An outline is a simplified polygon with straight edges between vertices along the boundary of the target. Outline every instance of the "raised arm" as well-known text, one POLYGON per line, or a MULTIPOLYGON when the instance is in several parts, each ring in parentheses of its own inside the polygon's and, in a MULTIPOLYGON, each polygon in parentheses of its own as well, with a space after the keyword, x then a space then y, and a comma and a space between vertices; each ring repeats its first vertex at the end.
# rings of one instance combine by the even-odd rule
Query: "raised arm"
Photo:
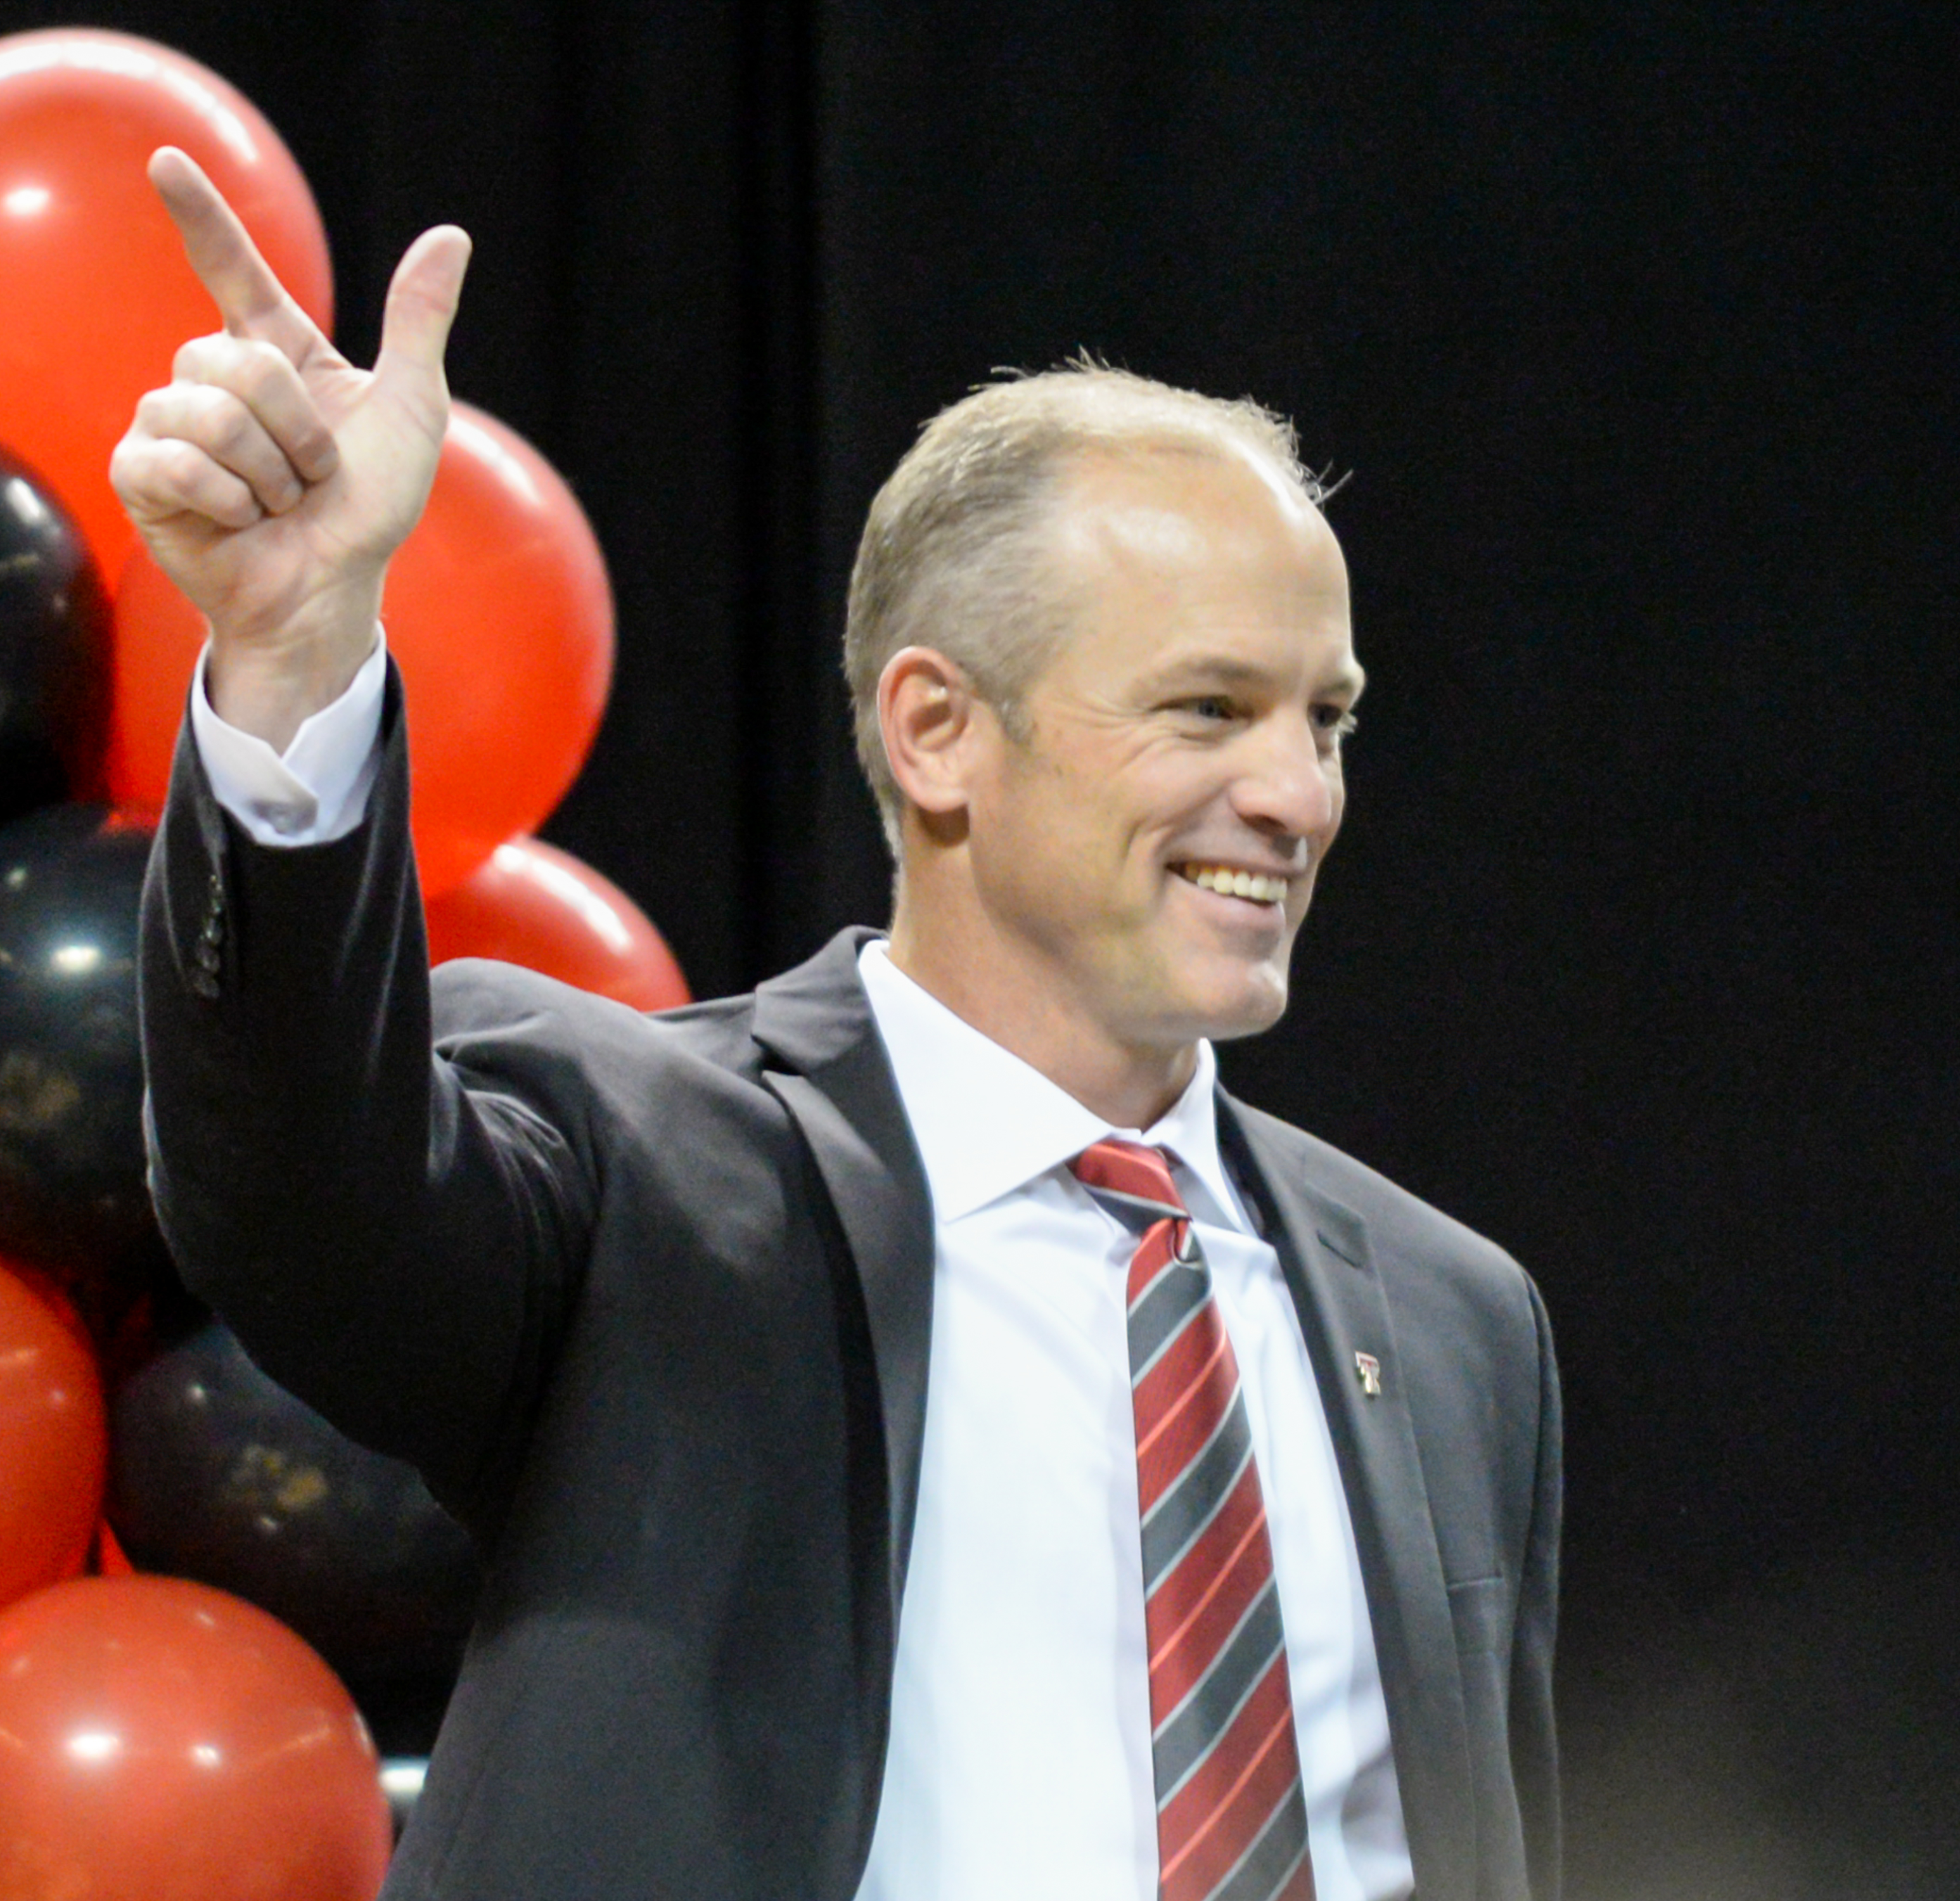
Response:
MULTIPOLYGON (((406 748, 399 685, 386 693, 368 822, 334 843, 290 849, 259 844, 218 804, 196 745, 183 738, 145 892, 141 981, 152 1184, 160 1219, 187 1281, 219 1310, 265 1369, 359 1439, 417 1461, 443 1500, 479 1528, 494 1525, 586 1252, 595 1177, 584 1133, 578 1035, 555 1034, 558 999, 485 980, 463 1019, 464 1065, 435 1054, 425 940, 409 830, 406 748)), ((425 234, 396 272, 380 361, 371 373, 348 365, 287 296, 221 196, 183 154, 162 151, 151 170, 225 327, 183 347, 168 386, 146 396, 114 459, 114 482, 156 558, 211 622, 208 691, 220 717, 282 750, 304 717, 338 698, 371 651, 387 561, 418 518, 433 478, 448 411, 442 360, 469 247, 453 228, 425 234)))

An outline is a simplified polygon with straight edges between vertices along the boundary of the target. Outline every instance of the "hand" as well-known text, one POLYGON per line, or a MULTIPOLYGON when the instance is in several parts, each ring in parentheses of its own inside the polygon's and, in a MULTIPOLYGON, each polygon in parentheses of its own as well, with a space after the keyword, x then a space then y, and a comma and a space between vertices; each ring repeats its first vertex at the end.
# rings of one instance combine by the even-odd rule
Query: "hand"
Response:
POLYGON ((388 294, 380 354, 372 372, 357 370, 338 353, 276 279, 225 200, 187 154, 165 147, 152 155, 148 173, 181 234, 190 263, 219 307, 224 330, 186 343, 177 355, 170 384, 145 396, 111 462, 111 482, 155 560, 210 621, 213 641, 206 683, 216 710, 282 750, 303 718, 339 696, 371 650, 387 563, 418 520, 434 478, 449 415, 443 355, 469 258, 469 239, 454 226, 424 232, 400 261, 388 294))

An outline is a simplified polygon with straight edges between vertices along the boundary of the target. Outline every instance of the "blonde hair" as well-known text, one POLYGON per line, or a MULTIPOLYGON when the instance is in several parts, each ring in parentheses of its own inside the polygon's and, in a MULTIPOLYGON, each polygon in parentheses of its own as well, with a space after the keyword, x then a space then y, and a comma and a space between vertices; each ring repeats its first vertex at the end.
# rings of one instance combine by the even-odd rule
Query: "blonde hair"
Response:
POLYGON ((886 755, 877 705, 879 680, 891 656, 910 644, 931 647, 959 666, 1011 733, 1023 733, 1022 697, 1068 628, 1068 606, 1042 574, 1055 493, 1069 461, 1094 450, 1157 444, 1215 453, 1233 443, 1258 453, 1316 506, 1332 491, 1301 464, 1293 425, 1249 398, 1227 402, 1176 388, 1083 358, 1051 370, 982 386, 932 418, 874 498, 856 555, 849 593, 844 654, 859 760, 877 801, 893 857, 899 856, 902 800, 886 755))

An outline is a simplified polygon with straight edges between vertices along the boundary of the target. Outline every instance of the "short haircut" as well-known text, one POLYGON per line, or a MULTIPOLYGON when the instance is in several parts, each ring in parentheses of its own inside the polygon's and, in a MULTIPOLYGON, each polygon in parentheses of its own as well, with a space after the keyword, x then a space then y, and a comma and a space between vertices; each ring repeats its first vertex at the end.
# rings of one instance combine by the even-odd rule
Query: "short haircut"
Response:
POLYGON ((1249 398, 1228 402, 1176 388, 1083 358, 1048 371, 982 385, 933 418, 873 499, 855 558, 848 599, 844 656, 859 760, 877 801, 893 859, 899 856, 902 800, 885 752, 877 705, 879 679, 892 654, 915 644, 937 650, 961 668, 1012 735, 1026 736, 1022 698, 1068 629, 1068 607, 1042 574, 1055 498, 1069 463, 1091 452, 1157 445, 1215 453, 1235 445, 1259 455, 1316 507, 1332 491, 1301 464, 1293 425, 1249 398))

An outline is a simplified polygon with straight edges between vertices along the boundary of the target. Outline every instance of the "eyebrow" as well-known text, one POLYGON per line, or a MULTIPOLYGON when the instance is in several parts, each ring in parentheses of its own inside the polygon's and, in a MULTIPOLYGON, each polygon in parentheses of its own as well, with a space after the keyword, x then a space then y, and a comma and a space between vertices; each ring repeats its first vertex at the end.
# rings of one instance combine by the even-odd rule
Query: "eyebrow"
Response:
MULTIPOLYGON (((1211 683, 1241 687, 1262 685, 1271 679, 1268 669, 1225 656, 1198 656, 1175 660, 1149 683, 1153 691, 1165 691, 1184 684, 1211 683)), ((1358 699, 1365 688, 1367 676, 1357 663, 1342 667, 1316 686, 1316 691, 1330 693, 1352 701, 1358 699)))

